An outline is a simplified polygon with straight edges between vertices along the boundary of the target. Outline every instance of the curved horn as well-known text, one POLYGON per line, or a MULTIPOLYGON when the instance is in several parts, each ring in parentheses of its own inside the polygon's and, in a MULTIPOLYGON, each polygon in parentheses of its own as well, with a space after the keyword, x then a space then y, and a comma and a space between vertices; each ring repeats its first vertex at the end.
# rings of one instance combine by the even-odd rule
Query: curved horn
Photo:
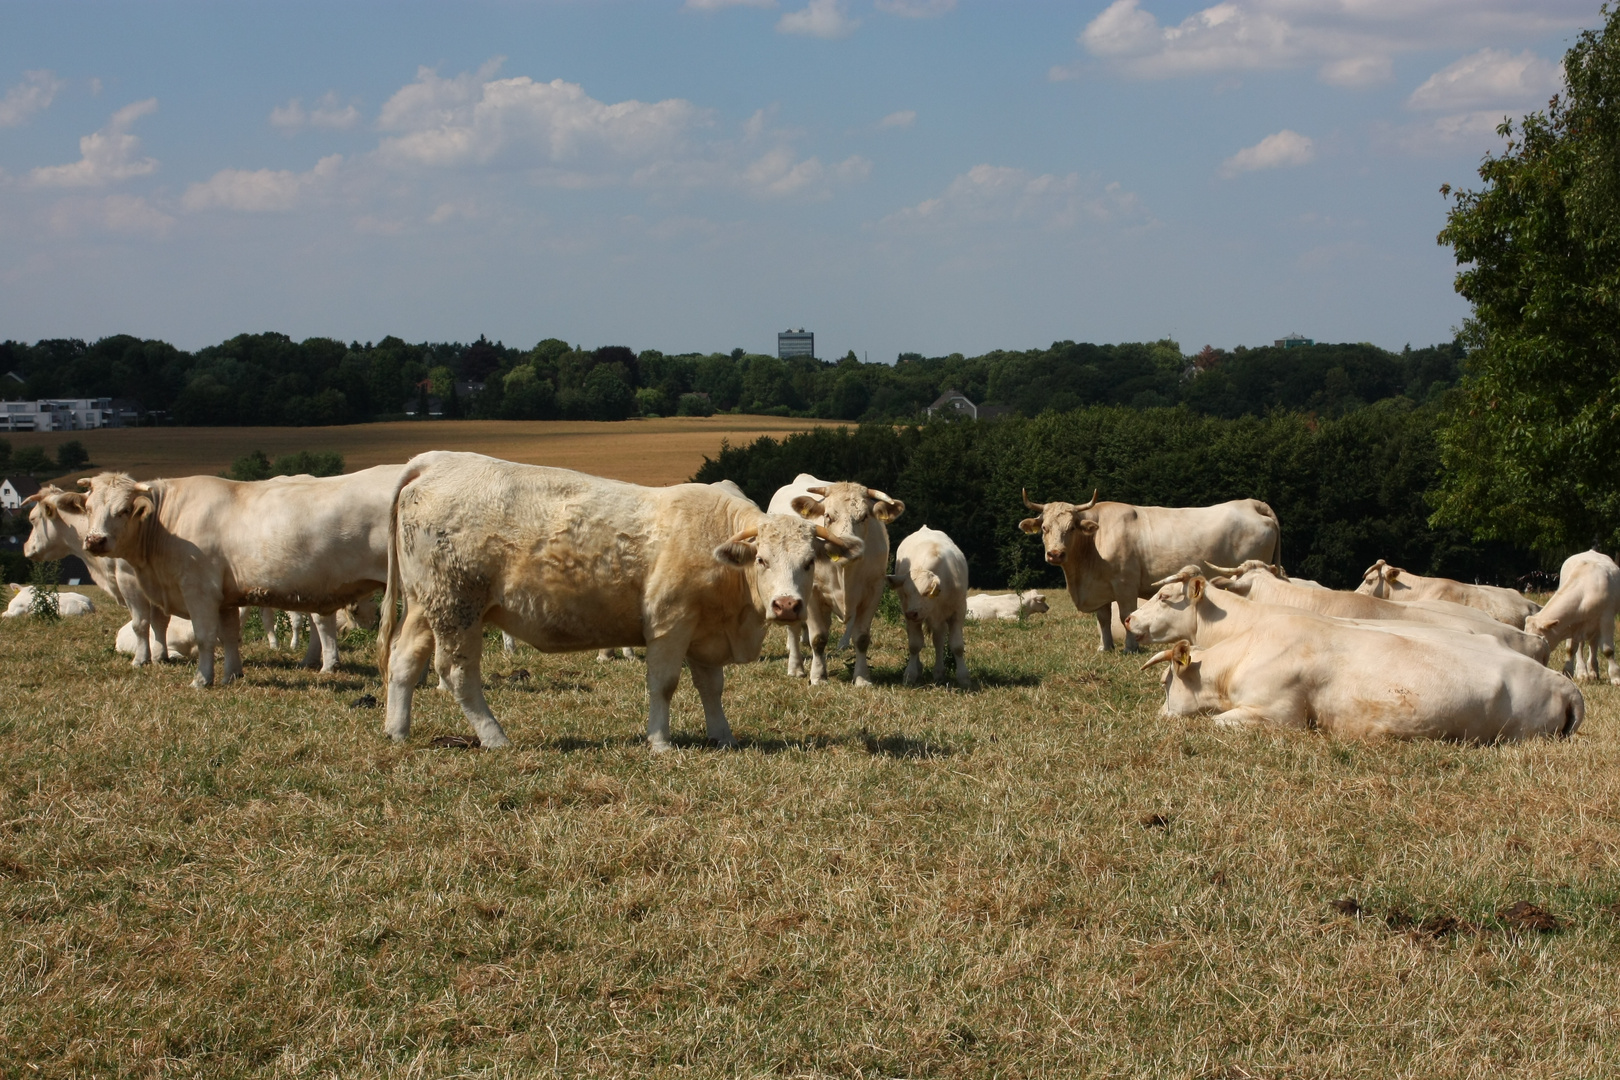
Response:
POLYGON ((751 541, 757 537, 759 530, 757 526, 741 530, 740 532, 731 537, 728 543, 739 543, 751 541))
POLYGON ((1076 506, 1076 511, 1090 509, 1096 504, 1099 489, 1095 489, 1091 500, 1087 503, 1082 505, 1076 506))
POLYGON ((1187 570, 1183 570, 1175 574, 1155 582, 1151 583, 1150 588, 1161 588, 1167 585, 1177 583, 1183 583, 1191 579, 1195 574, 1187 570))
POLYGON ((890 502, 895 501, 884 492, 874 488, 866 488, 867 494, 873 501, 890 502))
POLYGON ((26 506, 32 503, 41 501, 46 497, 47 493, 42 490, 31 495, 25 498, 21 501, 21 506, 26 506))
POLYGON ((829 490, 828 486, 819 486, 806 487, 805 491, 810 494, 822 497, 826 496, 829 490))
POLYGON ((1175 659, 1180 643, 1174 645, 1155 654, 1140 666, 1140 670, 1146 671, 1150 667, 1175 659))
POLYGON ((1027 488, 1023 488, 1021 492, 1026 507, 1037 512, 1043 512, 1045 508, 1045 504, 1034 503, 1027 497, 1027 488))
POLYGON ((829 533, 825 526, 818 524, 813 526, 814 533, 820 539, 837 547, 841 550, 846 547, 843 541, 829 533))
POLYGON ((1241 573, 1243 569, 1242 565, 1235 567, 1224 567, 1209 561, 1207 565, 1213 570, 1221 574, 1235 576, 1241 573))
POLYGON ((82 477, 75 482, 78 486, 88 490, 92 487, 92 478, 86 477, 82 477))
POLYGON ((1368 575, 1379 571, 1389 564, 1384 559, 1380 559, 1364 572, 1364 578, 1368 575))

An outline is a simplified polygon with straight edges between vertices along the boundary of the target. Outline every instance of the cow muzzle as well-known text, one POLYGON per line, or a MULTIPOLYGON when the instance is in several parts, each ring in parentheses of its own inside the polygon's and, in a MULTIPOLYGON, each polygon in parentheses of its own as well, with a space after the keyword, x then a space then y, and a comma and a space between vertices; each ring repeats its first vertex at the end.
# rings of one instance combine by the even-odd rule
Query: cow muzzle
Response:
POLYGON ((771 602, 772 619, 779 622, 795 622, 801 618, 804 607, 803 601, 795 597, 778 597, 771 602))
POLYGON ((98 533, 88 533, 84 539, 84 547, 90 554, 102 555, 106 554, 110 547, 110 540, 106 534, 98 533))
POLYGON ((1064 562, 1066 555, 1066 548, 1052 548, 1047 550, 1046 555, 1046 560, 1049 564, 1058 565, 1064 562))

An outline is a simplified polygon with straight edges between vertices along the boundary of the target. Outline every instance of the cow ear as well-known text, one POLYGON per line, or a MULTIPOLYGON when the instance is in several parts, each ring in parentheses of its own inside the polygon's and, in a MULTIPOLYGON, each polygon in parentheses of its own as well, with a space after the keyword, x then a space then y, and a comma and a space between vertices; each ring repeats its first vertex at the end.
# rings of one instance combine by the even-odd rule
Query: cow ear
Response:
POLYGON ((807 519, 822 516, 825 511, 821 500, 807 495, 802 495, 794 498, 790 504, 793 511, 803 518, 807 519))
POLYGON ((744 542, 730 541, 715 547, 714 556, 718 562, 737 568, 744 568, 751 564, 758 554, 755 546, 744 542))
POLYGON ((1042 519, 1038 517, 1020 520, 1019 529, 1026 534, 1033 534, 1041 532, 1042 519))
POLYGON ((902 587, 905 579, 901 575, 895 574, 890 574, 885 576, 889 585, 898 592, 902 587))
POLYGON ((132 505, 133 519, 139 521, 151 515, 155 508, 153 501, 148 495, 142 494, 135 498, 132 505))
POLYGON ((1191 665, 1191 645, 1188 640, 1182 639, 1176 643, 1172 650, 1172 661, 1176 668, 1184 671, 1191 665))
POLYGON ((886 501, 876 501, 873 506, 873 512, 878 519, 886 524, 891 523, 900 517, 906 508, 903 501, 896 499, 891 499, 886 501))
POLYGON ((1206 579, 1201 576, 1195 576, 1189 580, 1187 587, 1190 599, 1196 602, 1202 598, 1204 594, 1206 585, 1206 579))
POLYGON ((913 577, 919 592, 924 596, 933 597, 938 595, 940 587, 940 579, 933 572, 925 570, 914 572, 913 577))
POLYGON ((77 492, 64 493, 56 497, 54 501, 56 508, 69 512, 78 513, 85 513, 85 507, 84 494, 77 492))
POLYGON ((12 582, 10 585, 12 592, 14 593, 21 592, 22 586, 18 583, 12 582))
POLYGON ((1094 536, 1100 529, 1100 525, 1097 521, 1089 519, 1082 519, 1077 524, 1078 531, 1089 536, 1094 536))
POLYGON ((1394 582, 1399 576, 1401 572, 1401 568, 1389 567, 1384 568, 1384 579, 1388 582, 1394 582))

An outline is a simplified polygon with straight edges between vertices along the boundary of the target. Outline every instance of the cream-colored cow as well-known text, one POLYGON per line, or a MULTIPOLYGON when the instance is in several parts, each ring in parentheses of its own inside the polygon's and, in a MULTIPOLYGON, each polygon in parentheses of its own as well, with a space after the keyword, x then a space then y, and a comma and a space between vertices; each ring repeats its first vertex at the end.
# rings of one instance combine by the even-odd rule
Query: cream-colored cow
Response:
POLYGON ((1442 600, 1473 607, 1485 612, 1495 619, 1522 630, 1526 619, 1541 608, 1514 589, 1495 586, 1473 585, 1446 578, 1420 576, 1390 565, 1381 559, 1365 571, 1363 581, 1356 591, 1362 594, 1399 602, 1418 600, 1442 600))
MULTIPOLYGON (((0 613, 0 617, 12 618, 32 616, 37 596, 37 588, 33 585, 24 586, 17 583, 11 583, 12 597, 6 609, 0 613)), ((82 594, 71 592, 58 593, 58 614, 64 617, 86 615, 94 612, 93 602, 82 594)))
POLYGON ((726 747, 736 743, 722 707, 723 665, 757 660, 767 625, 801 621, 818 563, 830 555, 859 556, 860 549, 801 519, 763 513, 752 503, 714 485, 689 484, 653 489, 565 470, 517 464, 475 454, 436 451, 415 457, 399 477, 389 544, 389 578, 379 633, 381 666, 387 685, 386 734, 399 741, 409 736, 411 695, 430 658, 484 747, 506 746, 509 740, 484 699, 480 676, 483 625, 490 623, 546 653, 645 645, 649 700, 647 736, 654 751, 669 749, 669 705, 685 661, 702 700, 709 740, 726 747), (401 622, 395 602, 407 609, 401 622))
POLYGON ((1003 620, 1016 621, 1031 613, 1045 613, 1050 611, 1046 595, 1032 588, 1020 594, 977 594, 967 598, 966 617, 973 620, 1003 620))
POLYGON ((1620 667, 1614 655, 1615 619, 1620 607, 1620 567, 1608 556, 1596 551, 1587 551, 1571 556, 1561 566, 1559 587, 1543 608, 1525 621, 1525 630, 1551 646, 1563 640, 1570 641, 1570 657, 1564 668, 1566 673, 1577 679, 1599 679, 1599 656, 1607 658, 1609 682, 1620 686, 1620 667))
POLYGON ((920 653, 924 643, 924 629, 932 637, 935 653, 934 682, 942 682, 945 676, 945 651, 947 640, 955 659, 955 675, 958 685, 966 689, 970 683, 963 630, 967 615, 968 570, 964 554, 946 533, 925 526, 903 539, 896 549, 895 572, 887 579, 900 597, 908 637, 909 659, 904 674, 905 685, 914 685, 921 677, 920 653))

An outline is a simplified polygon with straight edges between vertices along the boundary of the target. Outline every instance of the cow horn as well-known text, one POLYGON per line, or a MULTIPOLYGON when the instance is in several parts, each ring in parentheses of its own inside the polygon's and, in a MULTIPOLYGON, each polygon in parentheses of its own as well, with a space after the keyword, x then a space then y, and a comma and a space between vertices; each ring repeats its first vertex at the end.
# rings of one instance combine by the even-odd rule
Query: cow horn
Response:
POLYGON ((1364 577, 1379 571, 1389 564, 1384 560, 1380 559, 1364 572, 1364 577))
POLYGON ((894 500, 884 492, 874 488, 867 488, 867 495, 875 501, 884 502, 893 502, 894 500))
POLYGON ((1087 503, 1082 505, 1076 506, 1077 511, 1090 509, 1097 503, 1098 489, 1094 488, 1094 492, 1091 500, 1087 503))
POLYGON ((77 485, 88 490, 92 487, 92 479, 88 477, 81 477, 76 482, 77 485))
POLYGON ((1243 569, 1242 565, 1234 567, 1226 567, 1210 562, 1207 565, 1213 570, 1221 574, 1235 576, 1241 573, 1243 569))
POLYGON ((812 486, 805 489, 807 493, 818 496, 825 498, 829 490, 828 486, 812 486))
POLYGON ((1043 512, 1045 508, 1045 504, 1040 504, 1032 502, 1027 495, 1027 487, 1021 490, 1024 503, 1026 507, 1037 512, 1043 512))
POLYGON ((21 506, 26 506, 32 503, 41 501, 47 493, 43 491, 32 494, 21 501, 21 506))
POLYGON ((1178 650, 1179 642, 1174 645, 1155 654, 1140 666, 1140 670, 1144 671, 1151 667, 1174 659, 1178 650))
POLYGON ((732 536, 727 543, 741 543, 751 541, 757 537, 759 530, 757 526, 745 529, 732 536))
POLYGON ((1155 582, 1151 583, 1150 588, 1161 588, 1170 584, 1186 582, 1195 575, 1187 570, 1182 570, 1175 574, 1155 582))
POLYGON ((840 539, 834 536, 822 525, 817 524, 813 526, 814 532, 818 538, 839 548, 844 550, 845 544, 840 539))

